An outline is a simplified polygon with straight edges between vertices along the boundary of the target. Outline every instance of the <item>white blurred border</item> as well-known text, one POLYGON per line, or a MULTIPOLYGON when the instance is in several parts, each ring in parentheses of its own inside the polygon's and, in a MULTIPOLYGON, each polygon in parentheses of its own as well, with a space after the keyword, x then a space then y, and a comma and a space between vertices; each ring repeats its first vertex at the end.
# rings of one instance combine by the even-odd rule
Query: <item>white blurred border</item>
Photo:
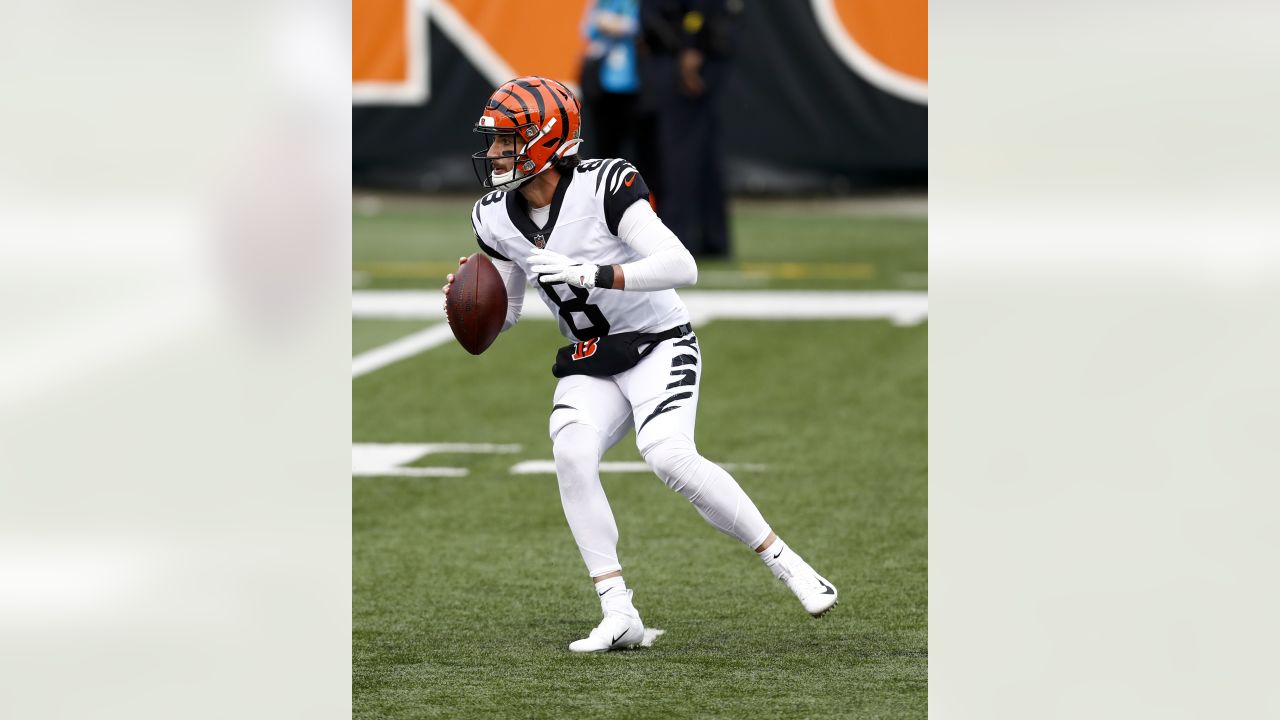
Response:
POLYGON ((0 711, 6 717, 347 717, 350 706, 349 286, 350 154, 349 5, 275 0, 265 3, 10 3, 0 10, 0 78, 5 88, 0 137, 0 328, 0 667, 6 689, 0 711))
POLYGON ((1280 12, 1273 3, 1034 5, 986 2, 931 7, 930 369, 930 716, 938 718, 1177 718, 1268 717, 1280 714, 1280 694, 1269 670, 1279 633, 1275 565, 1279 406, 1280 212, 1274 122, 1280 103, 1274 80, 1280 12))

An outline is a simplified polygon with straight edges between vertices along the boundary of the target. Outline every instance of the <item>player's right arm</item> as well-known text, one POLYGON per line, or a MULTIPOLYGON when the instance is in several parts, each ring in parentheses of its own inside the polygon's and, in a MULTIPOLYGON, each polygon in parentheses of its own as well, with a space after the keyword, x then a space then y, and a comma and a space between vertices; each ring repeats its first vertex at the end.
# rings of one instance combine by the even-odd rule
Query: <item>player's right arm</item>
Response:
MULTIPOLYGON (((508 301, 507 313, 502 330, 504 331, 515 325, 521 316, 525 291, 525 279, 524 274, 515 263, 495 249, 499 245, 491 238, 486 238, 480 212, 481 202, 477 201, 471 215, 473 231, 478 246, 490 259, 502 278, 508 301)), ((443 293, 447 296, 454 280, 454 273, 449 273, 446 279, 446 283, 442 288, 443 293)), ((459 267, 466 263, 467 258, 461 257, 459 261, 459 267)))
MULTIPOLYGON (((525 290, 524 274, 514 262, 495 259, 490 259, 502 278, 508 300, 507 312, 502 331, 506 331, 517 323, 521 316, 525 290)), ((449 273, 446 278, 446 284, 442 287, 442 291, 447 297, 455 279, 454 273, 449 273)), ((467 257, 459 257, 459 268, 467 262, 467 257)))
POLYGON ((507 315, 502 330, 505 331, 516 324, 520 318, 525 294, 525 277, 523 271, 512 261, 504 261, 491 258, 492 262, 502 278, 508 300, 507 315))

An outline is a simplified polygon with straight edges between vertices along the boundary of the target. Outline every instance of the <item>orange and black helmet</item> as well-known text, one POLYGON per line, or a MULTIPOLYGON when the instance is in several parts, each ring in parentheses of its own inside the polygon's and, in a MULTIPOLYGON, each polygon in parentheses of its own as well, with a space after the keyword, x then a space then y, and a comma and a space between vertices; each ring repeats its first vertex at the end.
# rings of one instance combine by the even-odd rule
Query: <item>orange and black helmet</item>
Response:
POLYGON ((473 129, 485 138, 485 150, 472 155, 473 165, 483 186, 511 190, 553 166, 555 159, 576 154, 581 141, 581 104, 563 83, 543 77, 525 76, 504 83, 489 97, 482 115, 473 129), (514 165, 507 173, 499 173, 492 165, 488 153, 494 136, 515 135, 515 152, 505 156, 514 158, 514 165))

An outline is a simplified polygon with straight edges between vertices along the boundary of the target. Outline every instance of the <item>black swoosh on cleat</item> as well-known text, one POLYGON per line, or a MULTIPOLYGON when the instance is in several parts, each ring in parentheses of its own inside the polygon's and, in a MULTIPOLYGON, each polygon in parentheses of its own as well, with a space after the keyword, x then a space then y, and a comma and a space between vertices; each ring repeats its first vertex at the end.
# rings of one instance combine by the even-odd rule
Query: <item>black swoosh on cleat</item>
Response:
POLYGON ((771 558, 776 559, 780 556, 784 549, 780 549, 777 554, 776 554, 771 558))
POLYGON ((627 631, 625 629, 622 633, 615 637, 613 639, 611 642, 611 646, 617 643, 619 639, 625 635, 627 631))
POLYGON ((614 588, 611 587, 602 592, 598 593, 598 597, 602 597, 614 588))
POLYGON ((820 584, 826 588, 822 594, 835 594, 835 590, 830 585, 823 581, 819 580, 820 584))

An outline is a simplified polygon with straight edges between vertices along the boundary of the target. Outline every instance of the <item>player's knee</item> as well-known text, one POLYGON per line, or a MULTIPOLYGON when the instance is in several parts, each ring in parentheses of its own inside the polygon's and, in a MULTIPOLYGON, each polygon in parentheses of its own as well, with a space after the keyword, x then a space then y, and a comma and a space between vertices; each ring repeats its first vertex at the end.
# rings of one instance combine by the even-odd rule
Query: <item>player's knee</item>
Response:
POLYGON ((558 476, 562 484, 589 477, 595 472, 599 458, 599 434, 593 427, 580 423, 569 423, 557 432, 553 441, 553 455, 558 476))
POLYGON ((642 456, 651 469, 672 489, 680 491, 688 481, 688 475, 700 457, 693 441, 682 436, 672 436, 653 443, 642 450, 642 456))

